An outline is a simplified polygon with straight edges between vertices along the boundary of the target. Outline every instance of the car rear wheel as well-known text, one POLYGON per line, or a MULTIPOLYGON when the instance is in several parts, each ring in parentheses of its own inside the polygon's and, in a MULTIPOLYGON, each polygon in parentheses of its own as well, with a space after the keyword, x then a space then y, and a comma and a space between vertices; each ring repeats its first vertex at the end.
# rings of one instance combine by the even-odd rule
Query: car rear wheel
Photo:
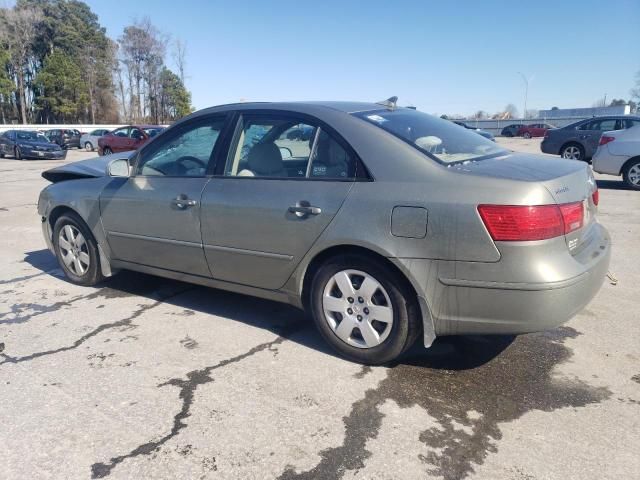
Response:
POLYGON ((640 157, 631 161, 624 167, 623 174, 623 178, 625 183, 630 187, 637 190, 640 190, 640 157))
POLYGON ((314 277, 311 289, 311 307, 313 318, 320 333, 331 346, 346 358, 365 364, 382 364, 393 360, 413 345, 420 331, 420 316, 415 296, 398 275, 385 265, 363 256, 350 255, 331 259, 321 266, 314 277))
POLYGON ((59 264, 68 279, 73 283, 88 286, 94 285, 104 280, 100 267, 97 243, 89 229, 79 216, 69 212, 59 217, 55 223, 53 233, 53 244, 59 264))
POLYGON ((570 144, 563 147, 560 153, 561 157, 566 159, 577 160, 584 160, 585 157, 584 150, 580 145, 574 144, 570 144))
POLYGON ((91 143, 90 142, 86 142, 85 145, 85 150, 89 152, 93 151, 94 149, 91 143))
POLYGON ((531 133, 529 132, 525 132, 523 135, 524 138, 527 139, 531 139, 532 137, 531 133))
POLYGON ((110 147, 105 147, 103 150, 103 154, 105 155, 109 155, 113 153, 110 147))
POLYGON ((15 148, 14 146, 14 158, 17 160, 22 160, 22 157, 20 148, 16 146, 15 148))

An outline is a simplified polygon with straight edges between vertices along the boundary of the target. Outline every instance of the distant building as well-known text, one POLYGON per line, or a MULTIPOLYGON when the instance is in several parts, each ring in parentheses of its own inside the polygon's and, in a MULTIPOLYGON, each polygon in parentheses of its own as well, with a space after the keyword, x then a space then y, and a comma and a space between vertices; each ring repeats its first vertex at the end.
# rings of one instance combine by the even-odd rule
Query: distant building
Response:
POLYGON ((573 117, 588 118, 596 116, 615 115, 630 115, 630 105, 626 105, 620 105, 603 107, 564 109, 539 110, 538 117, 546 119, 559 118, 573 117))

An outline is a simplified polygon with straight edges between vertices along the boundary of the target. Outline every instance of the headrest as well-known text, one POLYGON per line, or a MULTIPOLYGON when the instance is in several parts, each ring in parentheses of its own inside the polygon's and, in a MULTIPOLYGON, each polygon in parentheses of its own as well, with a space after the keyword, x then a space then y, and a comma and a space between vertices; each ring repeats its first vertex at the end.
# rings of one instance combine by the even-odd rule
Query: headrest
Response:
POLYGON ((257 173, 263 175, 267 175, 281 172, 284 167, 282 157, 279 148, 273 143, 256 144, 250 151, 248 157, 248 168, 257 173))

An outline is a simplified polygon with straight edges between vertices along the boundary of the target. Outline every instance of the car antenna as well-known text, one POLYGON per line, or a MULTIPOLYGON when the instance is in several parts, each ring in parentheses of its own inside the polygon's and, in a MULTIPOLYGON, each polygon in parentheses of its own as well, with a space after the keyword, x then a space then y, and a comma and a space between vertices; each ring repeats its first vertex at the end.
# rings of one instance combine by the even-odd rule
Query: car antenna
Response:
POLYGON ((393 96, 383 101, 376 102, 376 104, 381 105, 388 108, 394 110, 397 106, 397 102, 398 98, 397 96, 393 96))

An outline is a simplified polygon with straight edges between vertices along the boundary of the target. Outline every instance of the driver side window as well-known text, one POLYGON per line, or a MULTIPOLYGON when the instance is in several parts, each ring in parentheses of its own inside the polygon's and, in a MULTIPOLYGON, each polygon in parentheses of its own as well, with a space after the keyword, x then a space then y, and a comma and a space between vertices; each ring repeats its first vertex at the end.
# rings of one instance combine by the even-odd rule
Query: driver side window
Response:
POLYGON ((163 138, 159 138, 150 144, 148 148, 142 151, 136 171, 136 175, 149 176, 163 176, 200 177, 205 175, 217 141, 225 123, 225 119, 218 117, 186 125, 174 132, 170 132, 163 138))

